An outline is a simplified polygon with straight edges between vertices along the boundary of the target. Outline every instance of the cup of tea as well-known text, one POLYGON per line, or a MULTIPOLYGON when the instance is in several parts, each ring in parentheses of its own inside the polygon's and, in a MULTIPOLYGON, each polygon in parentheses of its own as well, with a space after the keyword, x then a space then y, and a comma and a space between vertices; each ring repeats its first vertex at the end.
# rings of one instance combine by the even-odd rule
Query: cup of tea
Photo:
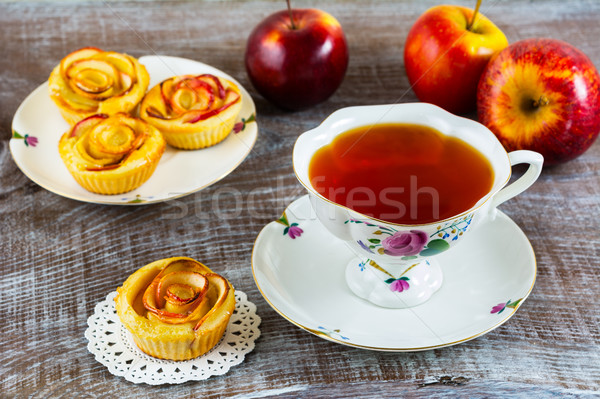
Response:
POLYGON ((543 157, 535 152, 523 150, 507 153, 493 133, 481 123, 454 115, 434 105, 423 103, 349 107, 336 111, 317 127, 300 135, 293 149, 293 164, 296 176, 308 192, 312 206, 320 222, 338 239, 344 240, 356 256, 346 267, 345 275, 348 286, 356 295, 382 307, 405 308, 418 305, 428 300, 442 285, 443 275, 435 255, 451 250, 487 218, 494 218, 498 205, 522 192, 534 183, 541 172, 543 157), (513 164, 527 163, 530 167, 520 178, 508 185, 513 164))

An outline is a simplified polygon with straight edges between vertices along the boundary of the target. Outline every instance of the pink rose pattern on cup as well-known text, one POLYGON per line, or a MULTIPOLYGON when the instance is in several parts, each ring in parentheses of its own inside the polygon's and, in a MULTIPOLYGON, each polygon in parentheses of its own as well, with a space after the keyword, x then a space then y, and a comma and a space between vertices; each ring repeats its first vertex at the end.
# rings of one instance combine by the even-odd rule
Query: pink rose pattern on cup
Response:
POLYGON ((425 232, 418 230, 411 230, 408 232, 396 232, 392 235, 384 239, 381 244, 384 249, 384 253, 393 256, 413 256, 418 254, 423 250, 429 238, 425 232))
MULTIPOLYGON (((386 226, 381 226, 367 222, 349 218, 345 223, 363 224, 368 227, 376 228, 372 233, 372 238, 368 238, 365 242, 356 240, 360 247, 367 253, 398 257, 402 260, 413 260, 438 254, 443 252, 450 248, 450 244, 447 240, 456 241, 465 233, 471 224, 474 214, 472 213, 463 217, 446 222, 437 226, 433 233, 429 234, 424 231, 416 229, 399 231, 392 227, 386 226)), ((385 281, 391 291, 399 293, 407 291, 410 287, 410 278, 405 276, 396 277, 391 276, 385 281)), ((359 265, 362 271, 367 266, 362 261, 359 265)), ((414 265, 407 270, 411 269, 414 265)))
MULTIPOLYGON (((413 230, 401 232, 393 229, 352 219, 344 223, 363 223, 369 227, 375 227, 379 228, 372 234, 379 235, 388 234, 389 236, 382 240, 378 239, 369 239, 370 246, 359 240, 358 244, 366 251, 373 254, 373 249, 380 245, 379 252, 394 256, 402 256, 406 259, 415 259, 417 254, 423 256, 429 256, 444 251, 450 247, 446 242, 447 247, 439 242, 453 235, 452 241, 457 240, 467 229, 471 223, 474 214, 470 214, 459 220, 437 226, 437 232, 428 237, 422 230, 413 230), (434 239, 428 242, 428 239, 436 235, 443 238, 434 239)), ((285 212, 275 221, 285 226, 282 234, 294 239, 301 236, 304 232, 296 222, 290 224, 285 212)), ((390 290, 396 292, 406 292, 410 287, 410 278, 403 276, 398 278, 390 278, 384 281, 389 285, 390 290)), ((500 314, 507 308, 516 309, 522 299, 500 303, 492 307, 490 314, 500 314)), ((366 262, 360 262, 359 266, 362 272, 366 269, 366 262)), ((348 338, 339 335, 343 340, 348 338)), ((322 326, 319 330, 325 330, 322 326)), ((339 334, 339 330, 334 331, 339 334)))
POLYGON ((344 222, 346 223, 364 224, 368 227, 374 227, 377 229, 371 233, 374 237, 366 239, 366 243, 359 239, 357 242, 367 253, 394 256, 399 256, 403 260, 410 260, 417 259, 419 256, 424 257, 435 255, 445 251, 451 247, 447 240, 456 241, 466 232, 471 223, 474 214, 472 213, 458 219, 454 220, 438 225, 434 233, 428 235, 425 231, 419 230, 399 231, 391 227, 377 225, 354 219, 350 219, 344 222))

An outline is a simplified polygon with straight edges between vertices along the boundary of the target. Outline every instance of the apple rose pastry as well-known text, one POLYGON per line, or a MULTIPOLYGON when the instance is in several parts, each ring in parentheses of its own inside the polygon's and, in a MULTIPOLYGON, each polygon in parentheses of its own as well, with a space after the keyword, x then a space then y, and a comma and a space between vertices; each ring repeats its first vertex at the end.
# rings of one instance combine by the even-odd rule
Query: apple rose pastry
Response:
POLYGON ((63 117, 69 124, 73 125, 86 117, 98 113, 111 115, 120 112, 131 113, 141 101, 149 85, 149 76, 145 67, 134 58, 128 55, 115 52, 106 52, 97 48, 87 47, 71 53, 61 60, 60 64, 53 69, 49 78, 49 92, 51 98, 59 108, 63 117))
POLYGON ((158 358, 174 360, 185 360, 197 357, 207 352, 217 344, 224 333, 235 306, 234 289, 224 277, 214 273, 204 265, 190 258, 174 257, 153 262, 143 267, 131 275, 117 291, 116 304, 117 314, 124 325, 132 334, 136 345, 147 354, 158 358))
POLYGON ((130 191, 138 187, 148 180, 153 173, 165 149, 166 144, 161 134, 157 129, 140 119, 131 117, 125 114, 118 114, 111 116, 97 114, 86 118, 79 122, 61 137, 59 144, 59 153, 68 170, 79 184, 89 191, 100 194, 118 194, 130 191))
POLYGON ((162 132, 168 144, 177 148, 193 150, 214 145, 225 139, 232 129, 242 107, 240 90, 233 82, 210 74, 205 74, 196 76, 186 75, 169 78, 151 89, 146 95, 142 101, 140 109, 140 117, 156 127, 162 132))

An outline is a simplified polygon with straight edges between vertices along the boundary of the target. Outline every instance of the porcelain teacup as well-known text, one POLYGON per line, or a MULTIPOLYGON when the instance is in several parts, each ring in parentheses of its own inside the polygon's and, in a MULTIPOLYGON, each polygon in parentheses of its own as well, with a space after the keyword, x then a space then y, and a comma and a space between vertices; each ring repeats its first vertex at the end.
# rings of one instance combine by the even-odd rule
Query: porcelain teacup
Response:
MULTIPOLYGON (((435 257, 461 243, 465 237, 487 218, 494 218, 497 206, 524 191, 533 184, 541 172, 543 157, 535 152, 524 150, 507 153, 493 133, 483 125, 475 121, 454 115, 434 105, 423 103, 348 107, 336 111, 317 127, 300 135, 295 144, 293 152, 293 166, 298 179, 308 192, 312 206, 320 222, 336 237, 344 241, 357 256, 346 267, 345 275, 348 286, 356 295, 382 307, 395 308, 405 308, 418 305, 428 300, 442 285, 443 272, 435 257), (336 136, 355 128, 386 123, 407 123, 425 125, 433 128, 445 135, 457 137, 481 152, 491 164, 494 174, 492 188, 469 209, 454 216, 426 224, 399 224, 377 219, 331 201, 319 193, 311 183, 309 176, 309 166, 314 153, 320 148, 330 143, 336 136), (508 185, 513 165, 525 162, 531 166, 520 178, 508 185)), ((445 273, 453 273, 449 266, 445 273)))

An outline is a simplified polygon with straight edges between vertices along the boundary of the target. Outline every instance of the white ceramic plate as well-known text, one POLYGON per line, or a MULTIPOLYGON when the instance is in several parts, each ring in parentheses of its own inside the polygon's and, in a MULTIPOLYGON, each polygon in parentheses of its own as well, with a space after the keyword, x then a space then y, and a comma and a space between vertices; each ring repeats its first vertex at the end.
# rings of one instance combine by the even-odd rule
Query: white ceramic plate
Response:
MULTIPOLYGON (((534 285, 536 273, 535 255, 527 237, 509 217, 499 211, 495 219, 479 226, 477 231, 466 236, 461 244, 438 257, 444 273, 442 288, 426 303, 410 309, 388 309, 378 307, 355 296, 346 285, 344 274, 346 265, 353 257, 353 252, 324 228, 316 218, 306 195, 292 203, 287 209, 282 218, 265 226, 255 242, 252 257, 253 275, 259 290, 270 305, 282 316, 292 323, 318 336, 339 343, 367 349, 387 351, 418 351, 458 344, 485 334, 507 321, 528 296, 534 285)), ((363 271, 369 272, 369 265, 363 271)))
MULTIPOLYGON (((14 160, 23 173, 40 186, 61 196, 87 202, 122 205, 129 204, 145 204, 169 200, 193 193, 214 183, 231 173, 249 154, 257 138, 258 131, 256 122, 244 124, 244 129, 236 134, 232 132, 224 141, 212 147, 194 151, 176 150, 168 145, 152 177, 136 190, 120 195, 102 195, 89 192, 77 184, 58 155, 58 142, 62 134, 69 129, 69 125, 62 119, 58 109, 48 96, 47 81, 33 91, 22 103, 15 114, 12 125, 13 137, 10 141, 10 149, 14 160)), ((242 108, 238 122, 256 114, 255 105, 248 92, 234 79, 220 70, 205 64, 187 59, 165 56, 144 56, 138 60, 146 66, 150 76, 150 88, 167 78, 177 75, 209 73, 232 80, 240 87, 242 94, 242 108)))

